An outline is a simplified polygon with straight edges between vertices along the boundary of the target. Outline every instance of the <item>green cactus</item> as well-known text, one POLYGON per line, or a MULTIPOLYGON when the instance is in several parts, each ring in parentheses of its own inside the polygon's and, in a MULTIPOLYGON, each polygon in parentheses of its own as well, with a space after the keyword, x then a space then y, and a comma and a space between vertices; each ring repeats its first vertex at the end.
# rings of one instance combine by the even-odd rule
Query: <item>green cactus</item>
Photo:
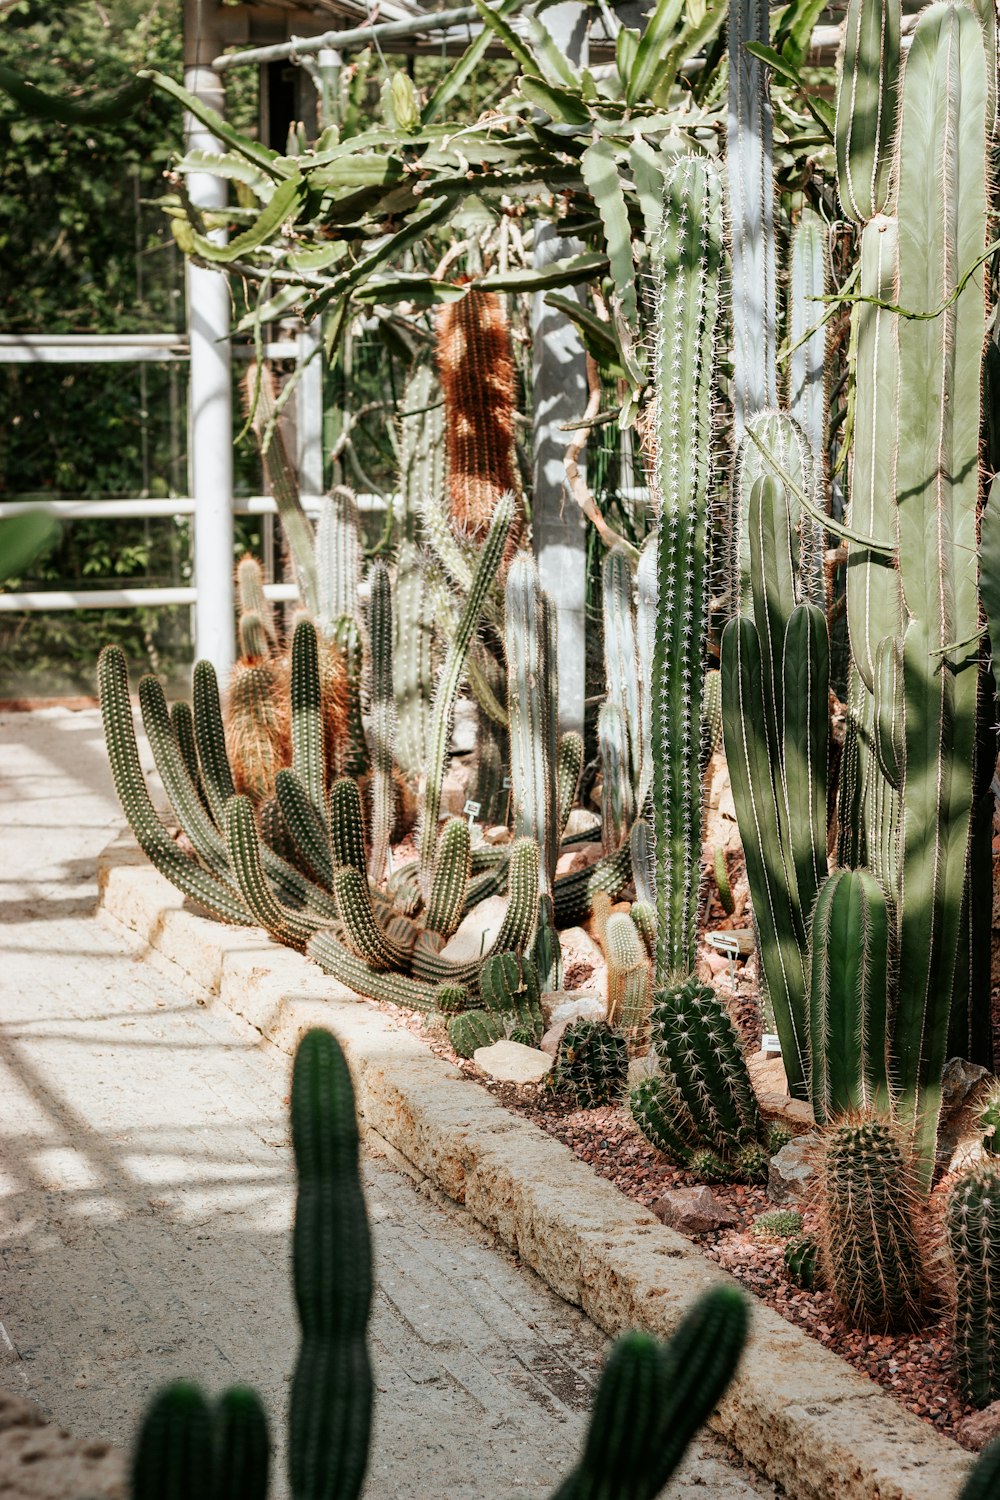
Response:
POLYGON ((315 880, 328 890, 332 887, 334 868, 328 832, 299 778, 289 767, 278 772, 275 783, 276 799, 281 815, 282 825, 299 856, 315 880))
MULTIPOLYGON (((824 541, 822 528, 803 506, 802 497, 823 509, 819 466, 810 441, 800 425, 784 412, 764 409, 750 419, 737 456, 731 545, 736 549, 730 565, 740 581, 739 599, 733 601, 733 612, 753 613, 765 639, 765 633, 754 602, 753 583, 767 587, 770 607, 786 613, 805 597, 825 610, 827 589, 823 563, 824 541), (784 485, 788 530, 786 539, 782 522, 778 536, 778 552, 762 565, 773 567, 769 575, 754 563, 754 533, 760 522, 751 515, 753 489, 764 477, 777 478, 784 485)), ((779 654, 773 675, 780 680, 780 640, 782 629, 773 632, 779 654)), ((765 524, 771 524, 770 517, 763 516, 765 524)))
POLYGON ((245 666, 238 662, 230 678, 226 702, 226 744, 237 792, 246 792, 257 804, 273 793, 275 773, 287 762, 288 735, 278 667, 272 660, 264 659, 245 666))
POLYGON ((279 941, 295 948, 304 949, 308 941, 317 930, 329 923, 306 909, 298 910, 283 904, 272 890, 263 870, 260 839, 252 803, 247 797, 241 795, 232 798, 226 809, 226 843, 230 863, 242 896, 253 920, 279 941))
POLYGON ((994 1500, 1000 1489, 1000 1440, 994 1440, 985 1447, 973 1466, 957 1500, 994 1500))
POLYGON ((263 572, 257 559, 247 554, 238 563, 236 578, 241 630, 243 618, 249 615, 254 616, 264 638, 264 648, 259 654, 264 655, 278 648, 272 607, 266 597, 263 572))
POLYGON ((369 576, 371 596, 369 619, 370 656, 370 677, 371 767, 370 790, 372 812, 370 824, 371 832, 370 878, 377 885, 382 881, 388 857, 391 832, 395 817, 395 794, 393 780, 394 701, 393 696, 393 612, 389 572, 384 562, 376 561, 369 576))
POLYGON ((525 1039, 527 1045, 538 1046, 544 1031, 544 1021, 540 1001, 540 988, 538 972, 531 960, 515 953, 506 952, 492 954, 483 964, 479 979, 479 994, 482 1008, 488 1012, 506 1017, 508 1028, 521 1034, 518 1039, 525 1039))
POLYGON ((635 820, 630 834, 629 843, 631 870, 638 899, 644 904, 652 908, 654 915, 654 938, 655 934, 656 895, 656 871, 654 837, 652 827, 652 803, 650 795, 635 820))
POLYGON ((650 1020, 652 1043, 666 1076, 685 1103, 698 1129, 699 1139, 724 1156, 745 1145, 758 1143, 763 1135, 763 1125, 735 1028, 714 991, 692 979, 657 991, 650 1020))
POLYGON ((670 973, 693 971, 697 947, 702 825, 702 784, 697 768, 701 749, 705 638, 708 599, 707 536, 711 483, 712 407, 723 257, 721 182, 718 168, 706 157, 684 157, 665 174, 663 223, 651 254, 656 287, 655 485, 661 505, 657 531, 657 584, 651 684, 651 738, 657 920, 657 981, 664 982, 670 973))
POLYGON ((556 822, 558 839, 562 840, 575 802, 584 760, 584 743, 582 735, 575 731, 568 731, 559 738, 556 774, 556 822))
POLYGON ((436 989, 434 995, 434 1006, 436 1010, 446 1014, 455 1014, 467 1009, 469 1004, 469 993, 467 987, 460 985, 439 984, 436 989))
POLYGON ((821 1123, 855 1111, 886 1112, 891 1102, 887 1068, 887 1006, 890 977, 890 930, 886 901, 879 885, 866 870, 836 872, 820 887, 810 929, 811 964, 809 996, 810 1092, 816 1120, 821 1123))
POLYGON ((270 1443, 266 1411, 257 1393, 247 1387, 232 1387, 223 1392, 217 1402, 214 1414, 215 1500, 266 1500, 269 1480, 270 1460, 270 1443))
POLYGON ((358 783, 348 777, 340 777, 331 784, 329 796, 329 816, 331 845, 334 866, 349 866, 365 877, 367 868, 364 815, 358 783))
POLYGON ((161 685, 153 675, 146 675, 139 682, 139 699, 144 729, 152 751, 155 764, 171 806, 198 857, 209 870, 230 885, 234 883, 223 838, 206 810, 180 750, 161 685))
POLYGON ((405 540, 413 540, 422 501, 427 497, 444 495, 445 486, 444 406, 436 373, 430 361, 415 363, 406 381, 398 427, 400 523, 405 540))
POLYGON ((630 1091, 628 1105, 633 1119, 643 1137, 677 1167, 688 1169, 698 1142, 697 1129, 683 1100, 670 1083, 661 1076, 654 1075, 644 1079, 630 1091))
POLYGON ((192 679, 192 699, 195 742, 202 785, 211 815, 219 828, 223 825, 225 804, 236 793, 227 751, 217 676, 211 662, 200 660, 195 663, 192 679))
POLYGON ((468 823, 463 818, 453 818, 447 823, 439 836, 432 882, 424 924, 426 929, 448 938, 453 934, 460 922, 471 865, 471 835, 468 823))
POLYGON ((477 985, 484 959, 495 954, 522 953, 527 946, 535 926, 538 906, 538 849, 532 840, 518 839, 511 847, 508 875, 507 907, 499 930, 488 954, 466 961, 452 961, 438 956, 437 950, 418 941, 413 954, 413 972, 419 978, 432 983, 444 982, 477 985))
POLYGON ((993 1290, 1000 1282, 1000 1169, 993 1160, 979 1165, 962 1174, 948 1192, 945 1222, 954 1278, 955 1298, 954 1353, 959 1387, 963 1401, 981 1408, 1000 1398, 1000 1346, 995 1318, 1000 1310, 994 1303, 993 1290))
POLYGON ((376 919, 367 878, 352 867, 345 865, 335 871, 333 882, 333 889, 347 945, 373 969, 405 971, 410 965, 410 945, 394 941, 376 919))
POLYGON ((800 1234, 803 1226, 802 1214, 795 1210, 785 1209, 764 1211, 755 1218, 750 1227, 751 1237, 764 1240, 787 1240, 800 1234))
POLYGON ((297 474, 286 447, 273 376, 267 367, 250 363, 245 380, 247 399, 252 411, 252 426, 262 458, 270 490, 275 500, 282 529, 287 542, 302 602, 309 615, 316 619, 320 616, 314 528, 301 504, 297 474))
POLYGON ((516 834, 535 840, 540 850, 540 892, 551 896, 557 847, 556 765, 557 749, 554 709, 558 695, 554 658, 547 630, 554 617, 541 590, 537 567, 530 554, 518 553, 507 572, 504 638, 508 669, 508 709, 513 816, 516 834))
POLYGON ((628 836, 635 814, 635 809, 629 763, 629 739, 625 715, 615 703, 605 702, 599 710, 597 730, 602 772, 601 805, 602 846, 605 854, 613 854, 628 836))
POLYGON ((362 553, 360 525, 357 503, 353 491, 339 484, 323 500, 315 535, 315 562, 317 582, 317 603, 316 622, 323 635, 329 638, 333 635, 337 621, 353 614, 356 608, 358 587, 361 579, 362 553))
POLYGON ((201 784, 201 776, 196 747, 192 707, 182 699, 170 705, 170 718, 173 734, 185 768, 192 783, 197 790, 199 798, 205 810, 209 811, 206 795, 201 784))
POLYGON ((186 1382, 174 1382, 156 1396, 145 1413, 130 1464, 130 1493, 133 1500, 214 1500, 217 1492, 214 1458, 214 1436, 212 1414, 205 1396, 196 1386, 186 1382))
POLYGON ((783 1253, 783 1259, 789 1278, 794 1285, 806 1290, 813 1290, 818 1285, 820 1272, 819 1263, 819 1245, 814 1236, 801 1235, 790 1240, 785 1246, 783 1253))
POLYGON ((202 867, 182 851, 162 825, 153 806, 141 768, 128 693, 128 676, 124 654, 119 647, 110 644, 102 650, 98 664, 98 686, 106 744, 117 796, 137 842, 156 869, 179 890, 222 921, 248 925, 253 921, 245 901, 232 886, 202 867))
POLYGON ((631 915, 612 912, 605 923, 603 940, 608 966, 608 1000, 607 1017, 610 1024, 621 1029, 626 1039, 629 1051, 633 1055, 645 1050, 649 1032, 649 1018, 652 1005, 652 976, 648 949, 631 915))
POLYGON ((630 915, 644 943, 646 950, 650 957, 655 956, 656 938, 656 918, 655 909, 651 902, 637 901, 632 904, 630 915))
POLYGON ((924 1303, 921 1263, 912 1205, 914 1187, 891 1127, 876 1119, 840 1124, 828 1132, 819 1173, 820 1244, 824 1277, 843 1316, 856 1326, 881 1331, 912 1328, 920 1320, 924 1303))
POLYGON ((325 972, 356 993, 377 1001, 385 1001, 419 1012, 431 1012, 434 1008, 435 986, 412 979, 392 970, 376 969, 341 943, 329 930, 317 932, 307 945, 306 953, 325 972))
POLYGON ((553 886, 554 923, 558 929, 577 924, 590 918, 594 896, 603 891, 614 900, 620 896, 632 877, 632 859, 629 844, 625 843, 615 854, 604 857, 588 868, 578 870, 556 879, 553 886))
POLYGON ((290 686, 292 767, 320 818, 326 819, 326 775, 323 718, 317 632, 311 620, 300 618, 293 633, 290 686))
MULTIPOLYGON (((829 231, 823 218, 813 209, 806 206, 793 232, 790 249, 789 330, 791 349, 789 360, 789 412, 802 430, 810 447, 816 480, 813 495, 820 509, 825 509, 825 455, 827 446, 828 390, 826 350, 828 325, 816 315, 821 299, 829 291, 829 231)), ((821 547, 823 539, 821 535, 816 540, 821 547)))
POLYGON ((238 632, 241 657, 248 662, 264 658, 269 654, 270 644, 260 615, 255 611, 246 611, 240 614, 238 625, 238 632))
POLYGON ((602 570, 602 597, 605 675, 607 687, 607 702, 619 709, 625 722, 628 751, 628 779, 633 796, 639 784, 642 753, 642 736, 635 619, 632 598, 632 572, 624 553, 613 551, 606 554, 602 570))
POLYGON ((477 626, 484 600, 499 567, 513 514, 513 497, 507 494, 500 499, 493 514, 488 535, 479 552, 475 571, 457 632, 450 641, 434 701, 425 785, 420 846, 420 877, 425 893, 429 892, 432 877, 441 794, 455 699, 474 631, 477 626))
POLYGON ((579 1108, 592 1108, 619 1103, 625 1091, 628 1066, 627 1044, 624 1035, 605 1022, 583 1019, 570 1022, 560 1039, 551 1078, 555 1089, 570 1094, 579 1108))
POLYGON ((397 763, 407 776, 417 779, 426 765, 434 684, 433 640, 433 611, 421 553, 413 541, 404 541, 399 549, 394 591, 392 669, 397 720, 394 746, 397 763))
POLYGON ((344 661, 347 696, 346 732, 337 763, 330 769, 338 776, 363 776, 369 771, 367 744, 364 729, 361 707, 363 651, 357 623, 351 616, 342 616, 334 623, 332 639, 342 655, 344 661))
POLYGON ((982 1134, 984 1151, 991 1156, 1000 1156, 1000 1083, 994 1081, 990 1086, 978 1116, 978 1124, 982 1134))
POLYGON ((453 1016, 448 1023, 448 1036, 453 1049, 460 1057, 471 1059, 476 1049, 489 1046, 507 1036, 506 1019, 502 1013, 480 1009, 472 1009, 453 1016))
POLYGON ((835 143, 839 194, 844 214, 862 225, 884 211, 890 197, 893 141, 898 109, 898 80, 900 65, 900 6, 897 0, 849 0, 843 53, 838 66, 835 143))

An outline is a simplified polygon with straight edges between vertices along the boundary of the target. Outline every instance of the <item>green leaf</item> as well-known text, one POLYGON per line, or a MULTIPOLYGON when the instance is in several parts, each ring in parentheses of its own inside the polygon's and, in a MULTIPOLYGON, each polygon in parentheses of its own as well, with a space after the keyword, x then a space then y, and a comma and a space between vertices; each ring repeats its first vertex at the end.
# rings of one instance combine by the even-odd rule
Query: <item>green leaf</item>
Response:
POLYGON ((564 85, 572 90, 578 89, 580 82, 578 73, 563 51, 556 43, 551 34, 537 14, 529 15, 528 24, 535 47, 536 61, 540 64, 547 80, 551 83, 564 85))
POLYGON ((169 76, 154 70, 143 70, 139 76, 150 79, 155 86, 178 101, 222 142, 257 165, 269 176, 277 180, 291 176, 297 169, 293 163, 279 167, 277 153, 241 135, 214 110, 198 99, 169 76))
POLYGON ((652 91, 653 101, 658 104, 666 104, 682 63, 700 51, 720 31, 728 12, 728 0, 714 0, 714 4, 708 6, 697 22, 685 24, 675 45, 670 51, 662 69, 657 73, 652 91))
POLYGON ((370 280, 354 293, 356 300, 365 303, 390 303, 408 301, 421 306, 455 302, 464 299, 470 287, 450 282, 439 281, 418 273, 401 273, 395 277, 370 280))
POLYGON ((829 139, 833 140, 835 121, 835 111, 828 101, 810 94, 797 68, 789 63, 773 48, 760 43, 749 42, 745 44, 747 52, 769 66, 777 76, 796 90, 802 102, 820 125, 829 139))
POLYGON ((534 72, 538 65, 530 50, 507 24, 501 11, 495 11, 482 0, 472 0, 486 26, 494 32, 525 72, 534 72))
POLYGON ((350 270, 340 274, 329 286, 312 298, 303 311, 303 317, 308 320, 324 309, 331 300, 354 290, 382 265, 389 261, 412 243, 421 239, 429 228, 451 215, 452 204, 450 199, 440 196, 431 200, 424 209, 394 234, 384 237, 369 253, 358 260, 350 270))
POLYGON ((356 190, 363 187, 387 185, 399 181, 403 175, 403 163, 399 158, 383 152, 359 152, 352 155, 346 155, 331 163, 308 173, 309 187, 322 190, 339 189, 356 190))
POLYGON ((628 79, 634 66, 641 36, 640 31, 623 26, 619 31, 615 42, 616 62, 622 89, 626 87, 628 79))
MULTIPOLYGON (((439 83, 424 107, 422 114, 422 124, 426 126, 438 117, 443 109, 459 94, 479 66, 491 43, 492 35, 490 29, 484 27, 452 69, 439 83)), ((500 17, 511 15, 519 9, 522 0, 503 0, 496 13, 500 17)))
POLYGON ((583 177, 593 197, 604 226, 612 275, 618 300, 627 324, 635 330, 638 322, 638 307, 635 283, 635 271, 628 211, 615 157, 607 140, 599 139, 591 144, 584 153, 580 163, 583 177))
POLYGON ((225 245, 218 245, 196 231, 194 235, 194 243, 197 253, 203 258, 216 263, 227 264, 239 259, 275 235, 285 221, 295 216, 304 199, 306 191, 305 179, 300 176, 283 181, 277 188, 271 199, 252 226, 225 245))
POLYGON ((649 19, 638 46, 634 63, 629 76, 625 94, 627 104, 633 105, 649 96, 658 70, 662 65, 668 48, 668 42, 673 36, 683 9, 683 0, 657 0, 657 4, 649 19))
POLYGON ((775 47, 787 61, 797 68, 803 64, 808 53, 812 30, 827 5, 827 0, 792 0, 784 14, 774 38, 775 47))
POLYGON ((265 202, 270 198, 274 188, 274 180, 247 159, 234 152, 224 153, 196 149, 189 152, 177 165, 175 170, 182 174, 205 172, 247 185, 265 202))
POLYGON ((479 279, 473 284, 485 290, 517 292, 531 292, 568 286, 595 279, 609 270, 609 263, 606 256, 591 252, 586 252, 566 259, 552 262, 540 270, 516 270, 501 274, 492 274, 479 279))
POLYGON ((577 326, 587 350, 607 373, 625 378, 625 364, 611 325, 598 317, 589 307, 573 298, 550 292, 545 297, 546 305, 561 312, 577 326))
POLYGON ((591 121, 591 112, 580 95, 549 84, 536 76, 524 75, 519 82, 519 91, 527 101, 547 114, 554 120, 582 128, 588 127, 591 121))
POLYGON ((0 583, 7 579, 21 577, 42 551, 54 543, 59 532, 59 525, 52 516, 39 509, 30 509, 19 515, 0 520, 0 583))

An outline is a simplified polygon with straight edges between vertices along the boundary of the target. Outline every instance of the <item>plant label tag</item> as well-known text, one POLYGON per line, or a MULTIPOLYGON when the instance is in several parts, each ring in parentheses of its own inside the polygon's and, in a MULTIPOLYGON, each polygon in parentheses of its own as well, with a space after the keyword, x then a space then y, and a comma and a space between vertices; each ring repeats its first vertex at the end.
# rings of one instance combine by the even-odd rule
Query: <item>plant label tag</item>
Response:
POLYGON ((502 779, 502 790, 509 791, 512 789, 512 778, 508 775, 502 779))
POLYGON ((761 1046, 761 1051, 772 1056, 781 1056, 781 1046, 779 1036, 765 1033, 762 1037, 761 1046))
POLYGON ((467 800, 464 805, 463 810, 464 814, 468 817, 470 829, 473 825, 474 821, 479 815, 481 808, 481 804, 477 801, 467 800))

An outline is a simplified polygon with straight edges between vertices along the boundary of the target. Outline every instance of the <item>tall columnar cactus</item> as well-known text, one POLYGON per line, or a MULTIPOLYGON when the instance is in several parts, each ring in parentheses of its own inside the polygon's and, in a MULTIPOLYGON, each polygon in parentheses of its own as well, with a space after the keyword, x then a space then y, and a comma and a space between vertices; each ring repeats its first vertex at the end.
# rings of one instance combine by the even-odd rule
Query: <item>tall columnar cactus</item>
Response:
POLYGON ((325 972, 342 984, 362 995, 377 1001, 386 1001, 414 1011, 428 1013, 434 1009, 435 992, 434 985, 415 980, 395 971, 375 968, 347 947, 330 931, 318 931, 307 944, 306 954, 325 972))
POLYGON ((575 802, 584 760, 584 737, 576 731, 568 731, 559 738, 556 772, 556 833, 558 840, 562 839, 575 802))
POLYGON ((384 562, 378 560, 372 568, 370 576, 370 613, 369 617, 370 663, 371 779, 370 783, 372 848, 369 871, 373 882, 380 883, 385 870, 394 818, 393 745, 395 722, 393 687, 393 609, 389 572, 384 562))
POLYGON ((237 565, 236 576, 238 605, 240 616, 251 615, 255 617, 259 628, 265 638, 262 654, 276 648, 277 642, 272 609, 264 591, 264 578, 262 569, 257 559, 248 554, 242 557, 237 565))
POLYGON ((434 688, 433 630, 433 612, 422 555, 415 543, 405 540, 399 549, 394 590, 392 670, 397 723, 394 745, 396 761, 407 776, 417 778, 425 766, 434 688))
POLYGON ((753 613, 753 580, 752 493, 760 478, 773 477, 783 482, 788 513, 788 545, 793 593, 788 594, 788 607, 806 597, 825 609, 827 591, 823 564, 824 530, 802 505, 799 490, 816 505, 820 503, 822 486, 817 477, 820 472, 809 437, 796 420, 781 411, 763 410, 750 417, 736 456, 730 566, 734 577, 739 575, 739 598, 732 597, 732 612, 753 613))
MULTIPOLYGON (((985 180, 986 86, 982 31, 977 16, 959 5, 939 4, 927 8, 917 26, 906 64, 899 148, 899 297, 903 307, 932 310, 952 299, 956 275, 970 268, 969 282, 937 318, 899 320, 900 387, 896 489, 899 569, 908 620, 902 646, 903 723, 905 739, 898 989, 892 1062, 903 1115, 912 1133, 924 1185, 929 1186, 933 1166, 969 844, 979 685, 979 603, 976 559, 984 329, 982 268, 971 271, 985 251, 987 216, 985 180)), ((988 994, 971 1001, 988 1007, 988 994)))
POLYGON ((181 754, 161 685, 155 676, 145 675, 139 683, 139 697, 144 729, 166 794, 183 830, 190 841, 198 857, 208 869, 229 883, 233 883, 224 841, 201 799, 197 787, 181 754))
POLYGON ((815 498, 825 500, 822 483, 825 467, 828 397, 826 352, 827 326, 823 319, 824 306, 821 300, 828 290, 829 270, 829 233, 826 223, 813 209, 806 206, 792 235, 789 296, 789 335, 792 346, 789 362, 789 411, 806 436, 812 453, 817 479, 815 498))
POLYGON ((597 729, 602 778, 601 793, 601 839, 604 853, 614 853, 628 836, 634 820, 635 810, 629 760, 629 737, 626 717, 618 703, 607 701, 599 709, 597 729))
POLYGON ((291 760, 290 725, 287 694, 284 690, 287 676, 281 664, 271 659, 262 659, 247 664, 237 662, 230 677, 225 709, 226 744, 237 791, 248 794, 257 804, 273 794, 276 772, 291 760))
POLYGON ((421 884, 429 892, 436 843, 442 784, 451 731, 454 704, 472 638, 477 626, 484 599, 499 568, 513 513, 513 497, 508 494, 500 498, 493 512, 488 535, 482 547, 457 631, 450 641, 434 701, 424 790, 420 850, 421 884))
POLYGON ((552 732, 551 704, 557 693, 554 662, 548 661, 543 598, 535 562, 528 554, 519 554, 508 569, 506 587, 505 644, 508 667, 508 713, 510 732, 512 808, 517 835, 535 840, 544 856, 540 879, 542 891, 551 895, 554 868, 555 775, 557 751, 552 732))
POLYGON ((296 625, 292 642, 290 687, 292 767, 320 817, 326 819, 326 784, 325 741, 317 632, 311 620, 301 618, 296 625))
POLYGON ((641 760, 639 781, 636 790, 636 802, 640 809, 645 807, 652 788, 653 767, 651 738, 653 693, 653 658, 657 635, 656 609, 657 591, 657 561, 658 539, 655 531, 648 536, 641 549, 636 571, 636 641, 639 667, 641 760))
POLYGON ((607 687, 607 702, 621 710, 627 730, 629 780, 633 794, 638 788, 642 755, 638 659, 632 591, 632 571, 623 553, 612 551, 605 556, 602 572, 602 599, 605 671, 607 687))
POLYGON ((537 845, 531 840, 519 839, 512 845, 508 867, 507 906, 499 929, 488 954, 465 961, 454 961, 439 956, 438 944, 417 941, 412 960, 414 975, 431 983, 455 983, 473 986, 478 983, 484 957, 504 953, 523 953, 528 945, 536 925, 539 901, 539 862, 537 845))
POLYGON ((440 388, 430 362, 418 362, 413 367, 404 387, 403 408, 398 423, 398 436, 400 511, 399 519, 404 539, 411 542, 415 539, 421 503, 426 497, 442 495, 445 489, 444 407, 440 388))
POLYGON ((316 529, 315 544, 315 560, 317 579, 317 625, 324 636, 331 637, 339 618, 353 615, 357 606, 357 591, 361 579, 362 551, 360 522, 357 503, 353 491, 339 484, 324 498, 316 529))
POLYGON ((819 1174, 819 1212, 821 1255, 825 1280, 842 1314, 855 1325, 880 1331, 913 1327, 920 1318, 924 1302, 923 1275, 913 1212, 913 1183, 897 1142, 888 1124, 873 1118, 840 1124, 827 1133, 819 1174))
POLYGON ((712 406, 723 251, 720 172, 707 157, 680 159, 665 176, 663 222, 651 256, 656 283, 655 483, 660 509, 657 533, 657 589, 651 689, 651 735, 658 927, 657 977, 661 983, 674 971, 690 972, 695 964, 702 830, 700 755, 707 594, 707 530, 711 482, 712 406))
POLYGON ((746 43, 769 43, 769 21, 766 0, 731 0, 728 22, 729 75, 727 146, 728 204, 732 246, 733 389, 735 436, 738 442, 745 424, 758 410, 777 404, 777 288, 771 112, 763 64, 748 52, 746 43))
POLYGON ((486 536, 497 502, 504 493, 520 493, 514 448, 514 419, 516 407, 516 376, 507 321, 498 295, 487 291, 471 290, 460 301, 441 307, 437 328, 437 355, 444 405, 452 525, 458 533, 480 539, 486 536))
POLYGON ((652 976, 647 947, 631 915, 618 912, 609 915, 604 928, 604 944, 608 967, 608 998, 607 1017, 610 1024, 620 1028, 625 1036, 631 1054, 645 1050, 649 1029, 649 1018, 652 1005, 652 976))
POLYGON ((650 1020, 651 1040, 664 1072, 696 1121, 701 1139, 726 1156, 763 1138, 763 1128, 756 1099, 733 1023, 712 988, 690 980, 657 992, 650 1020))
POLYGON ((1000 1191, 1000 1166, 994 1161, 977 1166, 960 1176, 948 1193, 946 1213, 947 1236, 954 1275, 954 1347, 959 1387, 964 1401, 981 1408, 1000 1398, 1000 1191))
POLYGON ((470 830, 467 821, 455 817, 445 825, 438 840, 432 884, 425 917, 425 928, 446 938, 452 935, 460 921, 471 868, 470 830))
POLYGON ((316 915, 308 909, 298 909, 285 904, 275 894, 264 872, 259 834, 252 804, 246 796, 237 796, 231 800, 226 809, 226 843, 230 863, 239 889, 253 920, 280 942, 299 949, 304 949, 308 941, 317 930, 329 924, 328 920, 316 915))
POLYGON ((853 1112, 888 1111, 891 1100, 887 1069, 887 1016, 890 979, 890 923, 883 892, 868 870, 835 872, 821 885, 812 917, 810 934, 811 962, 809 997, 810 1037, 810 1090, 815 1118, 821 1123, 853 1112))
POLYGON ((344 738, 329 769, 337 775, 365 775, 369 768, 367 746, 362 715, 362 682, 363 648, 356 620, 351 616, 341 616, 334 624, 332 638, 343 659, 345 700, 344 717, 344 738))
POLYGON ((130 1489, 132 1500, 176 1500, 189 1495, 198 1500, 208 1500, 215 1494, 213 1417, 207 1400, 198 1387, 178 1380, 159 1392, 145 1413, 130 1464, 130 1489))
POLYGON ((885 211, 890 196, 893 142, 897 115, 900 60, 900 0, 849 0, 843 49, 836 96, 836 153, 839 193, 845 215, 862 225, 885 211))

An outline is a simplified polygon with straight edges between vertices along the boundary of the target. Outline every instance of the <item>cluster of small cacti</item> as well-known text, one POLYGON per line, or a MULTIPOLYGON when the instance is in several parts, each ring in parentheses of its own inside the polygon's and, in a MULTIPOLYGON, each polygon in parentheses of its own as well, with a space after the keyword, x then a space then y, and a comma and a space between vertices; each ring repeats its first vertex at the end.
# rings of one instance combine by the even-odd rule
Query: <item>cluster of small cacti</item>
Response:
POLYGON ((714 990, 692 979, 658 990, 650 1019, 651 1039, 661 1071, 641 1081, 630 1093, 629 1105, 634 1121, 645 1138, 673 1163, 711 1181, 765 1179, 770 1158, 788 1139, 787 1132, 769 1125, 762 1119, 734 1025, 714 990))
POLYGON ((460 1057, 472 1057, 476 1050, 503 1039, 514 1041, 532 1047, 538 1047, 544 1029, 538 972, 530 959, 511 952, 498 952, 485 960, 478 976, 478 1007, 471 1001, 468 990, 458 994, 453 986, 439 986, 436 997, 437 1008, 452 1017, 448 1022, 449 1041, 460 1057))
POLYGON ((803 1226, 802 1214, 794 1209, 776 1209, 764 1212, 756 1217, 750 1227, 750 1233, 755 1238, 763 1240, 788 1240, 799 1234, 803 1226))

